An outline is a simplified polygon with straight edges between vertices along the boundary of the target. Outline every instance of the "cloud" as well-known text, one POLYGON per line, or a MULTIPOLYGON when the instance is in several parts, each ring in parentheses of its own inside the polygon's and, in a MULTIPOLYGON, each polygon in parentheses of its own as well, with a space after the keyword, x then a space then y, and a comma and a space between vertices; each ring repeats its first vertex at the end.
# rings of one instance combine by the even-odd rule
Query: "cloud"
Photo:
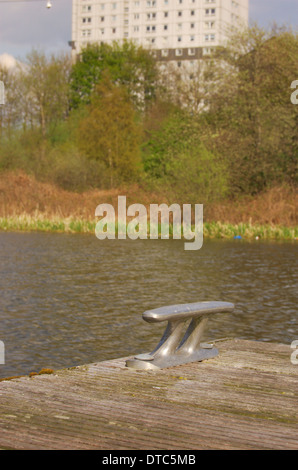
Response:
POLYGON ((9 4, 0 2, 0 53, 9 53, 15 56, 22 56, 31 51, 33 47, 52 52, 60 50, 69 50, 68 42, 71 38, 71 0, 52 0, 52 9, 46 9, 46 0, 29 3, 13 3, 9 4))
POLYGON ((14 57, 8 54, 4 53, 5 54, 0 55, 0 67, 3 67, 7 69, 14 69, 17 65, 18 63, 14 57))

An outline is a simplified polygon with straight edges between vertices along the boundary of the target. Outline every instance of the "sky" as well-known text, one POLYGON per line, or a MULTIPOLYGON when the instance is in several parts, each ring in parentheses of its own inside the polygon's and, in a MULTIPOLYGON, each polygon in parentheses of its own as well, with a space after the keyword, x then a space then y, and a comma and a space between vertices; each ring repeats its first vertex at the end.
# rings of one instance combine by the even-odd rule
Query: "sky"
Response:
MULTIPOLYGON (((0 55, 5 53, 10 54, 20 60, 24 59, 29 52, 34 48, 50 53, 56 53, 61 51, 70 52, 68 41, 71 40, 71 22, 72 0, 52 0, 52 8, 47 10, 46 5, 47 0, 35 0, 31 2, 24 0, 17 2, 13 2, 10 0, 0 0, 0 55)), ((298 29, 298 0, 250 0, 250 21, 256 22, 261 26, 266 27, 275 22, 280 25, 286 24, 298 29)))

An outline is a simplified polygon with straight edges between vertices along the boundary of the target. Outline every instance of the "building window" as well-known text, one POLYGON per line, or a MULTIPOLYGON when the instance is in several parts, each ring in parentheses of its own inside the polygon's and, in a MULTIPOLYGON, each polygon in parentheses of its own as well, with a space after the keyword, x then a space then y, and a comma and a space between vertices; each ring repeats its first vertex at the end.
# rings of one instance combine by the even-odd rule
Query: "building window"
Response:
POLYGON ((195 36, 191 35, 190 37, 190 41, 194 41, 195 40, 195 36))
POLYGON ((191 12, 191 16, 194 16, 195 15, 195 11, 193 9, 191 12))
POLYGON ((104 22, 104 18, 105 20, 104 16, 101 16, 100 21, 103 22, 104 22))
POLYGON ((162 57, 168 57, 169 53, 169 50, 167 49, 162 49, 161 53, 162 57))
POLYGON ((194 56, 195 54, 195 49, 193 48, 189 48, 188 51, 188 55, 190 56, 194 56))
POLYGON ((180 36, 178 36, 177 40, 178 42, 182 42, 182 37, 180 36))
POLYGON ((183 51, 181 50, 183 49, 176 49, 175 51, 175 55, 178 56, 182 56, 183 51))
POLYGON ((212 41, 215 41, 215 34, 206 34, 205 37, 205 41, 210 41, 208 40, 212 41))
POLYGON ((164 17, 168 17, 168 12, 164 12, 164 17))
POLYGON ((164 25, 164 30, 168 30, 168 25, 164 25))
POLYGON ((83 19, 82 17, 82 21, 85 25, 85 23, 91 23, 92 19, 89 17, 84 17, 83 19))
POLYGON ((178 17, 182 17, 182 11, 178 11, 178 17))
POLYGON ((117 7, 117 3, 112 3, 112 9, 116 9, 117 7))
POLYGON ((146 28, 146 32, 151 32, 149 31, 155 32, 156 30, 156 26, 152 25, 154 26, 147 26, 146 28))
POLYGON ((203 53, 204 57, 206 55, 211 55, 214 50, 213 48, 208 47, 204 47, 203 49, 203 53))
POLYGON ((85 37, 90 37, 91 35, 91 30, 89 29, 87 30, 82 30, 82 36, 85 37))
POLYGON ((112 33, 115 34, 116 32, 116 28, 112 28, 112 33))
POLYGON ((191 29, 194 29, 195 28, 195 24, 193 23, 191 23, 190 26, 191 29))

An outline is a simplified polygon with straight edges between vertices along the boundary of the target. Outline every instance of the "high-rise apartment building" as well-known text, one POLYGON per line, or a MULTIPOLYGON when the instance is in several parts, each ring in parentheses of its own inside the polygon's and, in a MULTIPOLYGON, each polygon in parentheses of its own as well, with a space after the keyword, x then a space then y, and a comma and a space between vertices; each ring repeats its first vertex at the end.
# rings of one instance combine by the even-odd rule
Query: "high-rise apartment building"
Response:
POLYGON ((72 27, 72 39, 70 43, 73 49, 73 54, 77 55, 88 43, 101 42, 111 43, 125 39, 134 41, 138 44, 155 50, 160 60, 178 60, 199 58, 209 53, 212 48, 220 44, 225 40, 227 32, 232 26, 248 25, 248 18, 249 0, 73 0, 72 27))

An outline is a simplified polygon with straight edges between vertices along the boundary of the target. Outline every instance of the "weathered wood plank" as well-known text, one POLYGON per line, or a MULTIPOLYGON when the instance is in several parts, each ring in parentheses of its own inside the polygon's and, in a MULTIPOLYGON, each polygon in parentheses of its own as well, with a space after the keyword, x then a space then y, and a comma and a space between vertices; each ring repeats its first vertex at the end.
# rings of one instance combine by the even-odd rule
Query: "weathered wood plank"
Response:
POLYGON ((220 355, 207 361, 156 371, 138 371, 125 368, 125 358, 58 371, 51 375, 28 377, 0 382, 0 448, 21 449, 105 449, 109 450, 126 449, 168 450, 217 449, 298 449, 298 366, 291 365, 290 358, 291 351, 290 346, 239 340, 231 340, 218 343, 220 355))

